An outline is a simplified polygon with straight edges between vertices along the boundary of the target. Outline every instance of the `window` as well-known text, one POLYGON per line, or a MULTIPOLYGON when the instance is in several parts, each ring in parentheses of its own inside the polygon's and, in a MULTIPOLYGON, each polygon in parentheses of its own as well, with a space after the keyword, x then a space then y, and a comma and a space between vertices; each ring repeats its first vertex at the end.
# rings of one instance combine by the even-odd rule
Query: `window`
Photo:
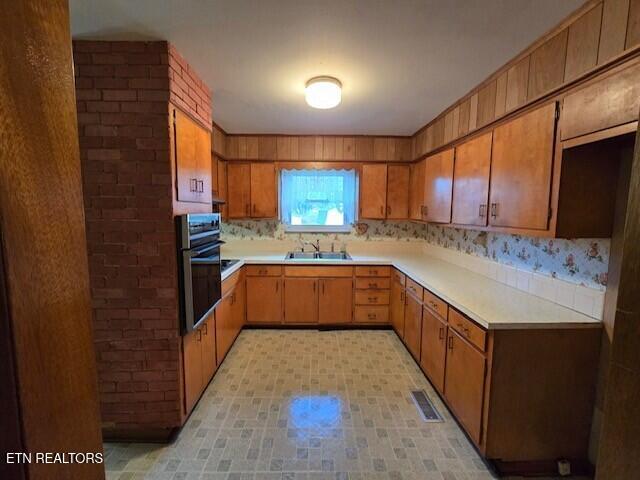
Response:
POLYGON ((313 232, 348 232, 355 221, 356 197, 356 177, 355 170, 281 170, 281 210, 282 220, 286 231, 313 232))

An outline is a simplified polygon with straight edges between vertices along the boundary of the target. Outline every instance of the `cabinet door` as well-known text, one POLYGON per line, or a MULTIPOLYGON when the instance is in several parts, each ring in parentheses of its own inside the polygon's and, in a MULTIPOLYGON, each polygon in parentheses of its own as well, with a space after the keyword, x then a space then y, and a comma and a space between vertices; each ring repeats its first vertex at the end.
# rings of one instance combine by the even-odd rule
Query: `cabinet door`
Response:
POLYGON ((386 214, 387 165, 364 164, 362 167, 362 173, 359 186, 360 194, 360 217, 372 219, 384 219, 386 214))
POLYGON ((213 198, 220 198, 219 175, 219 170, 218 165, 220 162, 217 156, 212 152, 211 155, 211 189, 213 198))
POLYGON ((274 324, 281 323, 282 319, 282 290, 280 277, 247 277, 246 281, 247 297, 246 307, 247 309, 247 321, 250 323, 265 323, 274 324))
POLYGON ((489 185, 491 162, 492 133, 491 132, 459 145, 455 150, 455 157, 452 210, 452 223, 463 225, 476 225, 483 226, 487 225, 488 207, 489 185))
POLYGON ((392 326, 398 335, 402 340, 404 337, 404 333, 405 313, 404 286, 393 280, 391 288, 390 311, 392 326))
POLYGON ((217 166, 218 164, 218 194, 219 198, 225 202, 225 203, 220 206, 220 210, 223 221, 228 218, 228 206, 227 201, 228 197, 227 178, 227 162, 222 160, 218 159, 217 166))
POLYGON ((246 287, 244 279, 241 279, 234 289, 234 294, 232 306, 232 332, 231 345, 233 343, 245 324, 246 314, 246 287))
POLYGON ((410 174, 408 165, 389 165, 387 172, 387 203, 386 218, 391 219, 407 219, 409 207, 409 182, 410 174))
POLYGON ((318 323, 318 280, 314 278, 285 278, 284 283, 285 292, 284 293, 284 323, 318 323))
POLYGON ((196 124, 196 149, 197 179, 197 202, 202 203, 211 204, 212 196, 212 175, 211 152, 211 132, 196 124))
POLYGON ((425 165, 424 206, 423 215, 423 219, 429 222, 440 223, 450 223, 451 219, 452 192, 454 160, 454 150, 450 149, 427 158, 425 165))
POLYGON ((416 360, 420 359, 421 338, 422 318, 422 306, 421 302, 405 291, 405 312, 404 335, 404 340, 407 347, 416 360))
POLYGON ((273 218, 277 217, 277 180, 276 167, 274 163, 252 163, 250 169, 251 213, 251 217, 258 218, 273 218))
POLYGON ((459 336, 453 329, 449 329, 447 339, 446 369, 445 378, 445 397, 450 407, 475 442, 479 443, 481 430, 484 383, 486 363, 485 357, 477 350, 459 336))
POLYGON ((178 201, 193 202, 198 202, 199 171, 197 147, 199 134, 197 125, 186 115, 177 109, 173 109, 174 147, 176 178, 177 197, 178 201))
POLYGON ((551 103, 494 129, 490 190, 489 224, 495 226, 544 230, 548 228, 550 194, 554 147, 556 103, 551 103))
POLYGON ((183 336, 183 357, 184 373, 185 395, 185 404, 186 412, 190 412, 198 400, 202 392, 203 384, 202 349, 202 333, 199 328, 183 336))
POLYGON ((233 341, 233 317, 234 289, 226 294, 215 309, 215 322, 216 326, 215 333, 217 362, 220 366, 233 341))
POLYGON ((325 279, 319 279, 319 287, 318 322, 322 324, 343 324, 352 322, 353 312, 353 280, 350 278, 329 278, 325 279))
POLYGON ((214 314, 211 314, 205 321, 200 329, 202 333, 201 347, 202 363, 202 381, 203 387, 207 385, 215 372, 217 364, 215 341, 215 321, 214 314))
POLYGON ((247 163, 243 163, 229 162, 227 166, 227 212, 229 218, 247 218, 251 215, 250 208, 250 186, 251 166, 247 163))
POLYGON ((410 177, 409 200, 409 218, 413 220, 423 220, 424 187, 425 167, 425 160, 410 165, 410 177))
POLYGON ((421 355, 421 365, 429 378, 438 391, 442 393, 444 390, 444 382, 447 333, 447 325, 439 319, 432 313, 424 307, 423 312, 421 355))

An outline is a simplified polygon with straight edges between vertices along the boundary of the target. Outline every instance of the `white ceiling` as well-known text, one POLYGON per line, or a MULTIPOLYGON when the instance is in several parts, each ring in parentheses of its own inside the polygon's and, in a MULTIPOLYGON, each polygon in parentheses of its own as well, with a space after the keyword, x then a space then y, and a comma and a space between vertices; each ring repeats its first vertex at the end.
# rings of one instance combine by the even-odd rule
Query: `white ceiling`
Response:
POLYGON ((173 43, 213 90, 213 119, 230 133, 313 133, 406 135, 414 132, 583 3, 583 0, 70 0, 73 38, 130 39, 166 39, 173 43), (339 107, 328 111, 313 110, 305 104, 303 92, 305 81, 316 75, 333 75, 343 82, 343 101, 339 107))

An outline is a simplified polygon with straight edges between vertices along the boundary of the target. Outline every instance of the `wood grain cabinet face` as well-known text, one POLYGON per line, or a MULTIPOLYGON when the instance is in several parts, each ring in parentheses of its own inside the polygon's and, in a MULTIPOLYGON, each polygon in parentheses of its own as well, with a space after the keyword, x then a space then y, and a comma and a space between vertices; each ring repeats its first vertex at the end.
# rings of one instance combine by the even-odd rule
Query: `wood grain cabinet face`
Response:
POLYGON ((444 385, 445 365, 447 338, 447 324, 440 319, 426 308, 423 311, 421 349, 421 355, 420 364, 433 384, 440 393, 444 393, 444 385))
POLYGON ((250 216, 251 198, 251 184, 250 180, 251 172, 251 165, 247 163, 229 162, 227 168, 227 181, 228 185, 227 200, 228 218, 245 218, 250 216))
POLYGON ((489 222, 490 226, 543 230, 548 229, 551 181, 554 150, 556 113, 556 103, 551 103, 497 127, 493 133, 492 161, 490 187, 489 222))
POLYGON ((410 174, 408 165, 389 165, 387 171, 387 196, 386 219, 407 219, 409 208, 409 182, 410 174))
POLYGON ((210 315, 208 319, 203 324, 201 329, 202 333, 202 339, 201 343, 202 349, 202 375, 203 389, 205 388, 215 373, 217 365, 215 337, 215 320, 214 315, 210 315))
POLYGON ((211 177, 211 133, 202 127, 189 117, 178 109, 173 108, 174 121, 173 126, 177 197, 178 201, 205 203, 211 203, 212 182, 211 177))
POLYGON ((383 165, 363 164, 359 187, 360 195, 360 217, 367 219, 384 219, 386 215, 387 201, 387 166, 383 165))
POLYGON ((393 280, 391 288, 390 309, 391 323, 394 329, 400 338, 404 339, 405 309, 405 290, 403 285, 400 282, 393 280))
POLYGON ((202 354, 202 333, 200 329, 196 329, 183 337, 183 351, 184 373, 185 397, 185 406, 186 412, 190 412, 198 400, 202 392, 203 365, 202 354))
POLYGON ((451 329, 449 329, 447 340, 446 367, 444 392, 447 402, 476 444, 480 443, 486 362, 484 355, 478 351, 451 329))
POLYGON ((251 218, 275 218, 277 215, 277 175, 275 163, 252 163, 250 169, 250 174, 251 218))
POLYGON ((247 299, 246 305, 247 311, 247 321, 250 323, 258 323, 277 324, 282 322, 282 282, 281 277, 261 276, 259 277, 247 277, 246 281, 247 299))
POLYGON ((221 364, 233 341, 233 325, 234 303, 236 299, 234 293, 235 289, 224 296, 218 305, 215 310, 216 334, 216 347, 217 363, 221 364))
POLYGON ((421 344, 422 314, 423 309, 421 302, 409 294, 405 293, 405 311, 404 334, 404 340, 407 347, 416 360, 420 360, 421 344))
POLYGON ((324 278, 318 280, 319 284, 318 317, 318 323, 323 324, 344 324, 351 323, 353 319, 353 280, 350 278, 324 278))
POLYGON ((425 169, 425 160, 421 160, 420 162, 415 163, 410 166, 410 176, 409 199, 409 218, 412 220, 423 220, 424 187, 425 169))
POLYGON ((439 223, 450 223, 451 219, 452 194, 454 166, 454 150, 450 149, 427 158, 425 163, 424 190, 424 197, 422 215, 422 219, 428 222, 439 223))
POLYGON ((490 132, 460 145, 456 147, 454 173, 452 209, 452 224, 486 226, 489 206, 488 204, 491 161, 492 133, 490 132))
POLYGON ((318 323, 318 280, 314 278, 285 278, 284 283, 284 322, 295 324, 318 323))

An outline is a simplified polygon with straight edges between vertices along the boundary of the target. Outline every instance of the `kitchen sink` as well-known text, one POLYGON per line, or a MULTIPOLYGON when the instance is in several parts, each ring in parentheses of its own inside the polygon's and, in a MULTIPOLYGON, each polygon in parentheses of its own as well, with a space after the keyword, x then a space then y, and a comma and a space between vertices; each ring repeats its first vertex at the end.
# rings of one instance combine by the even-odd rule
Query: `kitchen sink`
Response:
POLYGON ((350 260, 351 256, 345 252, 324 252, 288 252, 285 257, 285 259, 314 259, 337 260, 350 260))

